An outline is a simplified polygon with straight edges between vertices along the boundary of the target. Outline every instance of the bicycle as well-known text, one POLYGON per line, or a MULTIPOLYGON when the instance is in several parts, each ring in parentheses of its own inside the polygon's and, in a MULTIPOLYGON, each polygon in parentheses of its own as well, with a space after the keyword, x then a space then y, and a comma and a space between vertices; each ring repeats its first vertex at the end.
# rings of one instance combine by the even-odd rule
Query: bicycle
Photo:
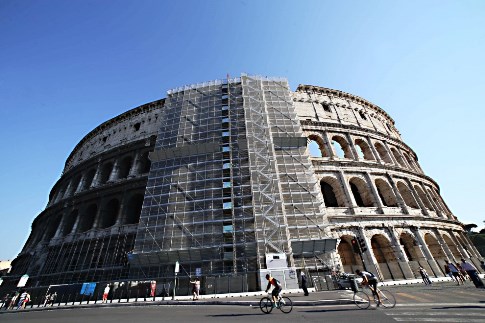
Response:
MULTIPOLYGON (((291 312, 293 308, 292 302, 290 298, 285 296, 284 297, 280 296, 279 296, 277 301, 276 304, 276 308, 279 308, 283 313, 287 314, 291 312)), ((260 305, 259 305, 262 312, 266 314, 270 314, 272 312, 273 308, 273 302, 271 296, 264 296, 260 301, 260 305)))
MULTIPOLYGON (((372 292, 373 300, 378 306, 381 305, 385 308, 391 308, 395 307, 396 303, 395 297, 390 291, 377 288, 377 292, 378 292, 381 300, 380 304, 377 298, 372 292)), ((370 295, 363 290, 354 291, 353 301, 360 309, 365 309, 369 308, 370 304, 370 295)), ((371 287, 365 286, 369 289, 371 287)))

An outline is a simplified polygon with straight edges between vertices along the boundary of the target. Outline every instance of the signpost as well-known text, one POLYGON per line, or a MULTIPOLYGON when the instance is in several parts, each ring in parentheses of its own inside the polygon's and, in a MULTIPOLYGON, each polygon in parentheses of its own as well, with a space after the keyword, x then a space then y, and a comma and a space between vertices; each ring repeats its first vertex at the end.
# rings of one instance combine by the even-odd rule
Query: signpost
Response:
POLYGON ((173 295, 172 300, 175 300, 176 291, 177 275, 179 272, 180 266, 178 261, 176 261, 175 265, 175 269, 174 271, 175 275, 173 291, 173 295))

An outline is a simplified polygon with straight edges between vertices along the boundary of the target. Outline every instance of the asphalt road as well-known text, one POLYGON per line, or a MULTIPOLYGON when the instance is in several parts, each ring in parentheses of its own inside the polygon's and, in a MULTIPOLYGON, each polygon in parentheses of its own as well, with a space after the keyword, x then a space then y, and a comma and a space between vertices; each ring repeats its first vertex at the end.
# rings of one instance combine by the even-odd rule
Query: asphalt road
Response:
POLYGON ((318 322, 361 323, 370 322, 374 323, 385 322, 485 322, 485 290, 477 289, 470 285, 466 286, 456 286, 450 283, 442 283, 427 287, 420 285, 385 287, 394 293, 398 304, 394 309, 372 308, 365 310, 360 310, 354 305, 308 306, 295 306, 291 314, 285 314, 276 309, 270 314, 263 314, 257 306, 220 305, 195 305, 115 307, 107 307, 62 309, 62 307, 46 311, 13 311, 0 315, 0 322, 37 322, 41 323, 92 322, 98 323, 111 322, 121 323, 128 322, 150 323, 155 322, 192 322, 196 323, 213 322, 254 322, 258 321, 267 322, 318 322))

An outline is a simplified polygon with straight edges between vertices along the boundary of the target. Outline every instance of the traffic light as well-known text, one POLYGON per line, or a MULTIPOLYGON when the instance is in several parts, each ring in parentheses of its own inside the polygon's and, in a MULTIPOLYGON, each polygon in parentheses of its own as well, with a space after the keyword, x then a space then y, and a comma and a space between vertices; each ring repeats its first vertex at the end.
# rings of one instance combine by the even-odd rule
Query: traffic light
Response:
POLYGON ((354 239, 351 239, 351 243, 352 247, 354 253, 360 254, 361 252, 358 241, 356 238, 352 238, 354 239))
POLYGON ((363 238, 359 238, 358 241, 359 248, 362 254, 363 253, 367 251, 366 242, 365 244, 365 239, 363 238))

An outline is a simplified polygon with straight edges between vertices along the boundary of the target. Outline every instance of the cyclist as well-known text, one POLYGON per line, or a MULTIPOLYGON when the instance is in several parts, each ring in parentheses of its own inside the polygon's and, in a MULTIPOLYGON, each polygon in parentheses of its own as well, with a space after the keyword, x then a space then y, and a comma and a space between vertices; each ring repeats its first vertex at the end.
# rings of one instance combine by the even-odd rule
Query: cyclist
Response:
POLYGON ((381 302, 381 299, 379 293, 377 293, 377 284, 378 282, 376 276, 372 273, 366 271, 356 270, 355 273, 361 277, 362 277, 362 285, 368 285, 371 290, 375 299, 377 296, 377 306, 379 306, 381 302))
POLYGON ((281 284, 276 278, 272 277, 268 274, 265 275, 267 276, 265 276, 268 281, 268 283, 267 287, 265 291, 267 293, 269 289, 273 286, 272 295, 273 304, 272 307, 275 308, 277 303, 278 298, 279 298, 282 291, 282 286, 281 284))

